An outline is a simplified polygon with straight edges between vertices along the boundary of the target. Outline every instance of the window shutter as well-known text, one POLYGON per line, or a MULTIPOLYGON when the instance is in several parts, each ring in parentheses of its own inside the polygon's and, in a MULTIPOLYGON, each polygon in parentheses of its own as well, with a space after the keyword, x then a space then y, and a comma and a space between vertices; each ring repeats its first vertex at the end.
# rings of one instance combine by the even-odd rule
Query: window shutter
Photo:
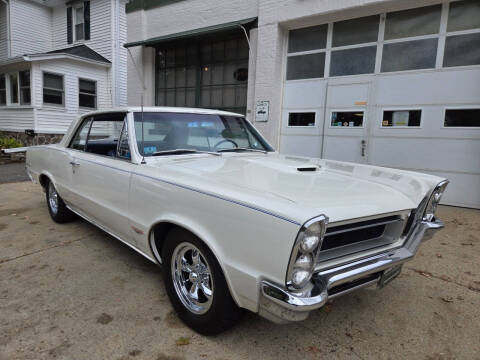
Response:
POLYGON ((72 8, 73 7, 68 7, 67 10, 67 43, 70 44, 73 42, 72 19, 73 21, 72 15, 73 17, 72 8))
POLYGON ((90 1, 84 1, 84 36, 85 40, 90 40, 90 1))

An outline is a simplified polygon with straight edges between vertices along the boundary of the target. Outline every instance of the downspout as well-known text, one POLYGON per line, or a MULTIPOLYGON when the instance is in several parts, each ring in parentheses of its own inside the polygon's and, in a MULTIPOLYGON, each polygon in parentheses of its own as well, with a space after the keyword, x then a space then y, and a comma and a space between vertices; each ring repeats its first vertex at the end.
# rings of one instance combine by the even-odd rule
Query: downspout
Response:
POLYGON ((10 10, 9 1, 7 0, 0 0, 1 1, 5 4, 6 8, 6 16, 7 36, 7 40, 6 38, 7 44, 7 58, 11 57, 11 52, 12 54, 11 47, 11 38, 10 19, 10 10))

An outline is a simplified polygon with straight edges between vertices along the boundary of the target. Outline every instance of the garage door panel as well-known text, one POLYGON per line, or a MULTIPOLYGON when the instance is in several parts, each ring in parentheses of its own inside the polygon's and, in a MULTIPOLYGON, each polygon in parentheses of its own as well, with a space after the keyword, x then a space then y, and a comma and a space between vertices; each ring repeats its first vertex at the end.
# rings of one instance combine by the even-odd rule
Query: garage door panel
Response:
POLYGON ((369 83, 358 83, 356 84, 343 84, 339 85, 335 84, 329 85, 328 89, 327 106, 330 108, 342 108, 355 107, 367 102, 368 97, 369 83))
POLYGON ((480 175, 480 140, 433 139, 391 138, 377 138, 369 140, 369 162, 374 165, 388 166, 395 167, 413 169, 438 170, 459 172, 474 173, 480 175))
POLYGON ((477 103, 480 96, 480 69, 471 69, 473 70, 453 71, 441 71, 422 73, 383 75, 377 77, 376 90, 377 97, 376 102, 379 105, 399 105, 461 103, 477 103))
POLYGON ((356 162, 363 163, 364 161, 361 154, 361 150, 362 144, 361 145, 362 137, 348 137, 344 136, 342 137, 326 136, 324 140, 325 141, 324 152, 323 157, 327 159, 343 161, 352 162, 356 162))
POLYGON ((321 104, 324 104, 326 81, 324 80, 310 80, 312 81, 290 82, 285 85, 284 100, 283 108, 308 108, 317 107, 321 104))
POLYGON ((426 172, 426 173, 446 178, 450 181, 446 191, 442 198, 441 204, 459 206, 476 208, 480 208, 480 185, 480 175, 474 175, 454 173, 444 172, 431 172, 426 172))
POLYGON ((304 156, 311 157, 321 157, 321 150, 322 146, 321 142, 317 136, 288 135, 282 135, 280 143, 280 153, 288 155, 304 156))

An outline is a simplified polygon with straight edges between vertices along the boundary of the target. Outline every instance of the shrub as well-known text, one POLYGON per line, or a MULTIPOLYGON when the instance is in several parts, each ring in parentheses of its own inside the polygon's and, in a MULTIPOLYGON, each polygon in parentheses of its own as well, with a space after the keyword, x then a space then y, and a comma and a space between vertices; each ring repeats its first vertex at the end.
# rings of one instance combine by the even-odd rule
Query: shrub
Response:
POLYGON ((13 138, 5 137, 0 137, 0 149, 4 149, 21 147, 24 146, 23 143, 20 142, 13 138))

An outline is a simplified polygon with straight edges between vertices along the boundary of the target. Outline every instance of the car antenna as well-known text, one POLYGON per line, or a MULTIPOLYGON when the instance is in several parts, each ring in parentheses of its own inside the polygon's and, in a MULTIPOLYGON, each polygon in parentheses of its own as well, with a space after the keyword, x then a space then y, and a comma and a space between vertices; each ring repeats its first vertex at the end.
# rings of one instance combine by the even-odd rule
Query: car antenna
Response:
POLYGON ((143 105, 144 91, 147 89, 143 80, 143 73, 141 77, 137 66, 132 54, 131 53, 129 48, 127 48, 127 50, 129 54, 136 71, 137 76, 139 79, 142 85, 141 100, 141 118, 142 138, 142 157, 141 164, 146 164, 144 153, 145 152, 144 141, 144 116, 143 105))

